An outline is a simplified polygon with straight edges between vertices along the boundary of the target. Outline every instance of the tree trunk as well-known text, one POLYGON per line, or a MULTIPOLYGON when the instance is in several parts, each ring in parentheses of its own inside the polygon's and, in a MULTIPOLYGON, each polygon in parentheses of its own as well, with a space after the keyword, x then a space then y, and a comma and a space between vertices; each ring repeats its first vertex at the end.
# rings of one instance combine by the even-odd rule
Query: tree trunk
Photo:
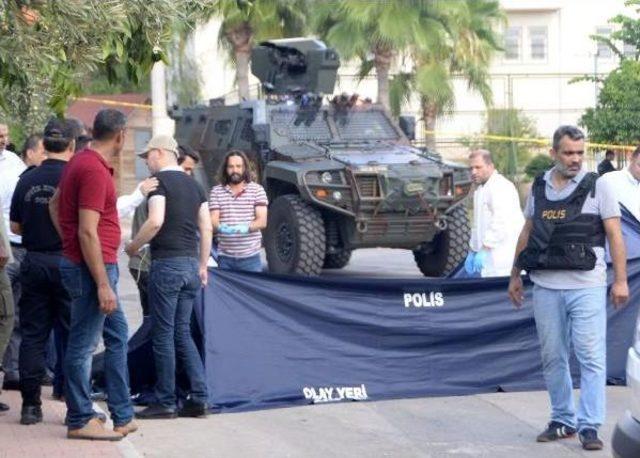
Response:
POLYGON ((393 55, 392 51, 378 47, 374 51, 374 65, 376 70, 377 82, 377 102, 383 105, 386 109, 390 109, 389 90, 389 73, 393 55))
POLYGON ((239 101, 248 100, 250 96, 249 79, 249 70, 250 52, 243 49, 235 49, 236 65, 236 74, 237 80, 239 101))
POLYGON ((439 110, 437 106, 425 98, 421 98, 421 107, 425 133, 425 145, 427 148, 435 151, 436 147, 436 140, 435 133, 436 121, 439 110))
POLYGON ((236 75, 238 87, 238 94, 240 101, 246 100, 250 97, 249 84, 249 67, 250 55, 252 47, 253 31, 249 23, 245 22, 229 30, 226 34, 227 40, 232 44, 236 61, 236 75))

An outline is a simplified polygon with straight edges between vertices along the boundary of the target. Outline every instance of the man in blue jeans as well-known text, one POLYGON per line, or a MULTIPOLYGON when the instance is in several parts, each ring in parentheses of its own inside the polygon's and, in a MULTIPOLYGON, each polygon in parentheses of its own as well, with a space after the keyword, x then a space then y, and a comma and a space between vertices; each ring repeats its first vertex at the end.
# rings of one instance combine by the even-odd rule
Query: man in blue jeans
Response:
POLYGON ((178 164, 178 145, 171 136, 159 135, 152 138, 141 156, 145 159, 150 170, 159 181, 159 187, 150 193, 148 199, 148 217, 126 249, 129 256, 135 256, 144 245, 150 242, 151 262, 148 288, 152 328, 152 341, 157 377, 155 389, 156 402, 136 414, 137 419, 166 419, 178 416, 197 417, 206 415, 207 392, 203 364, 192 337, 190 326, 194 300, 200 289, 208 283, 207 263, 211 247, 212 231, 206 196, 202 189, 178 164), (190 395, 178 411, 175 389, 176 369, 176 354, 183 366, 190 384, 190 395))
POLYGON ((117 208, 117 199, 113 178, 113 171, 108 161, 123 150, 125 138, 126 118, 120 111, 106 108, 96 115, 93 127, 94 139, 90 147, 76 153, 65 167, 56 193, 49 204, 52 220, 63 241, 63 258, 60 271, 63 284, 71 299, 71 320, 65 364, 68 438, 117 441, 137 429, 133 416, 133 407, 130 399, 127 363, 127 347, 128 331, 127 322, 117 297, 118 272, 117 253, 120 242, 120 229, 117 208), (90 394, 90 372, 92 355, 98 343, 100 335, 103 335, 105 346, 105 374, 108 407, 114 424, 114 431, 109 431, 93 409, 90 394))
POLYGON ((606 287, 605 243, 608 239, 614 272, 614 279, 611 289, 611 301, 616 308, 628 301, 629 292, 626 277, 626 255, 620 224, 620 210, 614 191, 594 174, 583 171, 584 134, 575 126, 561 126, 554 134, 551 153, 555 166, 535 180, 525 208, 526 221, 518 241, 508 294, 517 308, 523 304, 523 286, 520 273, 523 269, 528 271, 533 282, 533 311, 541 346, 543 372, 552 407, 551 420, 547 427, 537 438, 537 442, 547 442, 573 436, 577 431, 584 450, 600 450, 604 446, 597 433, 605 418, 606 353, 606 287), (580 368, 580 403, 576 413, 574 406, 569 361, 569 349, 572 342, 580 368))

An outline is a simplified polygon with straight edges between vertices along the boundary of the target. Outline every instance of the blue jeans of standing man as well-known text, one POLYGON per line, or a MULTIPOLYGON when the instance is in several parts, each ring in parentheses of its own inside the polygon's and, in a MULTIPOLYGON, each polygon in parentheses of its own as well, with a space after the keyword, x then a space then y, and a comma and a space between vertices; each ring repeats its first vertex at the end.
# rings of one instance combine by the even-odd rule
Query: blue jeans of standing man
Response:
POLYGON ((252 272, 262 272, 262 266, 261 259, 259 253, 248 257, 241 257, 241 258, 222 255, 219 255, 218 260, 219 269, 252 272))
MULTIPOLYGON (((133 417, 134 413, 129 391, 129 378, 127 365, 128 335, 127 321, 120 305, 112 314, 106 315, 100 312, 96 285, 86 265, 73 263, 63 258, 60 270, 63 284, 71 298, 71 322, 65 359, 66 379, 67 424, 69 429, 77 429, 82 427, 95 415, 90 397, 91 387, 91 366, 93 353, 98 344, 101 331, 104 339, 105 351, 104 361, 107 399, 107 403, 114 425, 119 426, 127 424, 133 417)), ((117 264, 105 264, 106 269, 111 287, 116 295, 119 273, 117 264)))
POLYGON ((181 360, 190 384, 190 398, 197 402, 206 403, 207 393, 203 363, 192 338, 190 326, 194 300, 201 287, 198 260, 190 257, 171 257, 152 260, 149 276, 149 296, 152 325, 152 341, 157 377, 155 393, 158 404, 172 409, 176 408, 175 382, 176 378, 176 355, 181 360))
POLYGON ((606 286, 578 289, 556 290, 544 288, 536 285, 533 290, 533 310, 541 347, 544 376, 552 407, 552 420, 577 428, 579 431, 585 428, 597 429, 604 422, 605 414, 606 358, 606 286), (570 342, 572 343, 580 366, 580 400, 576 419, 569 363, 570 342))

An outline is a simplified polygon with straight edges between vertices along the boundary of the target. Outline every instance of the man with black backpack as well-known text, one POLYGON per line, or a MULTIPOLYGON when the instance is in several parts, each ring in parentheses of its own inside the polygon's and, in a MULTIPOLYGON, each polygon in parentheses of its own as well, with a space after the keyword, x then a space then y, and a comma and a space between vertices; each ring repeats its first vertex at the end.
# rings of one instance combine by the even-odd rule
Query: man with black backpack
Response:
POLYGON ((597 433, 598 429, 604 422, 605 413, 607 297, 607 283, 605 255, 605 240, 609 242, 614 274, 611 297, 614 306, 621 306, 627 301, 629 294, 626 276, 626 258, 620 223, 620 209, 613 189, 597 178, 597 174, 585 172, 582 168, 584 153, 584 134, 575 126, 560 126, 554 134, 551 155, 555 163, 554 167, 535 180, 524 211, 526 221, 518 241, 509 287, 509 296, 518 308, 524 300, 521 270, 528 271, 533 282, 533 311, 541 346, 543 372, 552 407, 551 422, 537 438, 537 442, 546 442, 573 436, 577 431, 584 450, 599 450, 604 446, 597 433), (581 394, 577 414, 573 402, 572 381, 569 366, 569 350, 572 343, 581 371, 581 394))

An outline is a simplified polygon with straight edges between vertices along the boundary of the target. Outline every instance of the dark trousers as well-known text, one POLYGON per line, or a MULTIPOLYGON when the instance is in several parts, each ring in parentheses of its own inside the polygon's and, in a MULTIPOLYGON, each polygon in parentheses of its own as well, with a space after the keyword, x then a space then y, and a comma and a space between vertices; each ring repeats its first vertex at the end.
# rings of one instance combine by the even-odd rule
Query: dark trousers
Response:
POLYGON ((59 320, 54 327, 53 334, 53 345, 55 353, 55 364, 53 368, 54 377, 53 378, 53 395, 57 397, 63 396, 64 392, 64 361, 69 331, 59 320))
POLYGON ((70 317, 70 297, 62 284, 59 267, 61 256, 55 254, 28 252, 22 262, 20 276, 22 291, 19 308, 22 336, 19 355, 20 379, 20 387, 24 405, 41 405, 41 392, 40 385, 45 372, 46 361, 45 354, 52 330, 57 326, 62 331, 61 344, 63 351, 66 346, 70 317))
POLYGON ((14 310, 14 317, 13 330, 7 347, 6 348, 2 364, 5 374, 5 382, 10 381, 17 381, 19 378, 19 351, 21 336, 21 330, 19 308, 19 302, 21 294, 20 269, 21 263, 26 254, 26 250, 21 246, 12 245, 11 248, 14 259, 13 263, 6 265, 5 270, 10 280, 13 298, 14 310))
POLYGON ((152 329, 152 344, 157 375, 155 390, 157 401, 160 405, 171 408, 176 408, 176 356, 180 362, 189 381, 191 398, 196 402, 207 403, 207 391, 203 363, 192 337, 190 326, 194 300, 201 288, 201 284, 198 272, 198 261, 194 258, 184 257, 153 259, 150 271, 149 293, 152 305, 151 309, 152 329))
POLYGON ((148 289, 149 274, 148 271, 141 270, 130 268, 129 271, 133 278, 136 282, 138 288, 140 300, 141 308, 142 306, 143 316, 149 316, 150 312, 149 310, 148 289))
MULTIPOLYGON (((4 268, 0 268, 0 362, 1 362, 13 331, 14 317, 14 306, 13 297, 11 289, 11 284, 8 276, 4 268)), ((2 385, 0 385, 0 390, 1 392, 2 385)), ((5 377, 0 377, 0 380, 4 378, 5 377)), ((0 372, 0 376, 4 373, 0 372)))

